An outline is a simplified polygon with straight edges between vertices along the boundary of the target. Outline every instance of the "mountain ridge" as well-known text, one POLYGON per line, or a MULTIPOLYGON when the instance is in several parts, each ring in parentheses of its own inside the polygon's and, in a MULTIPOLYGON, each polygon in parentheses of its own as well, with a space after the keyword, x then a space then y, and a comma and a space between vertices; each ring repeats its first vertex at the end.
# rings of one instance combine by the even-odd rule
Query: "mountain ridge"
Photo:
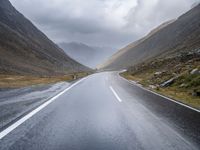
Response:
POLYGON ((109 47, 101 47, 88 45, 84 43, 78 42, 70 42, 66 43, 64 42, 58 44, 65 52, 68 55, 72 58, 81 63, 92 68, 95 68, 96 66, 104 61, 110 56, 114 53, 114 49, 109 47))
POLYGON ((25 18, 23 14, 19 13, 12 5, 8 0, 1 0, 0 3, 0 72, 4 74, 16 74, 35 75, 39 75, 50 76, 66 74, 76 72, 85 71, 89 70, 88 68, 75 61, 65 54, 64 51, 55 44, 43 33, 27 19, 25 18))
MULTIPOLYGON (((185 51, 192 49, 198 48, 200 46, 199 39, 200 31, 199 26, 200 22, 198 18, 199 18, 200 14, 200 6, 198 3, 198 5, 184 14, 182 15, 174 21, 168 24, 154 33, 148 37, 149 34, 145 37, 139 40, 134 42, 122 49, 116 53, 106 62, 99 67, 105 70, 113 70, 126 69, 130 67, 149 60, 159 56, 160 57, 165 57, 167 54, 176 52, 185 51)), ((157 28, 151 31, 154 31, 159 28, 158 26, 158 28, 157 28)))

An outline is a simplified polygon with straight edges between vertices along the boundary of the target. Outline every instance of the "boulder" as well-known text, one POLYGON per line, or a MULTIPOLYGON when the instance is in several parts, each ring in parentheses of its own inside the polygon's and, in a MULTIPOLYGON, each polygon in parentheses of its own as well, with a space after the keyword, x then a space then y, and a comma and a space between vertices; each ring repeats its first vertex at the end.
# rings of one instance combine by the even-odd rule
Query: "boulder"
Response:
POLYGON ((155 72, 154 75, 157 76, 162 74, 162 72, 155 72))
POLYGON ((183 88, 187 87, 187 84, 183 83, 178 87, 183 88))
POLYGON ((153 89, 157 89, 157 86, 153 85, 149 85, 149 88, 153 89))
POLYGON ((178 77, 174 77, 164 82, 159 86, 161 87, 167 87, 174 83, 174 82, 177 78, 178 77))
POLYGON ((196 68, 197 69, 194 69, 189 73, 193 75, 195 74, 196 75, 200 75, 200 70, 196 68))

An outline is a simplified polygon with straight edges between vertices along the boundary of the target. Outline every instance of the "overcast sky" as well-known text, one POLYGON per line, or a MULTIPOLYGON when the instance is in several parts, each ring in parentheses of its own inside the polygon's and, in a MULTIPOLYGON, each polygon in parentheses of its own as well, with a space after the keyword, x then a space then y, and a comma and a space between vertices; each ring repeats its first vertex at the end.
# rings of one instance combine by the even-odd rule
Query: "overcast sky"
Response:
POLYGON ((41 30, 54 41, 57 43, 62 42, 69 42, 73 41, 82 42, 86 44, 94 45, 99 46, 110 46, 119 48, 124 46, 133 41, 143 36, 149 32, 149 31, 163 22, 170 20, 177 17, 183 13, 189 10, 193 4, 200 0, 10 0, 15 7, 28 18, 41 30))

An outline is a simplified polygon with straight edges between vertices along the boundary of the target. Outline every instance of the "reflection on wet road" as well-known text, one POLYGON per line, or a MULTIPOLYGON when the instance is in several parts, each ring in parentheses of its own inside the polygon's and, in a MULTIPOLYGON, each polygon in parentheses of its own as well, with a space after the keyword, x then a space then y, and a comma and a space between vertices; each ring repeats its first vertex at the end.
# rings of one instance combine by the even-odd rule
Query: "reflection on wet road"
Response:
POLYGON ((177 104, 166 100, 163 98, 153 94, 127 82, 122 79, 115 73, 109 72, 111 73, 101 73, 92 75, 75 86, 60 96, 58 98, 18 127, 6 136, 0 141, 0 149, 18 150, 16 149, 32 150, 103 150, 188 150, 195 150, 199 149, 199 129, 194 129, 198 127, 199 119, 199 113, 177 104))

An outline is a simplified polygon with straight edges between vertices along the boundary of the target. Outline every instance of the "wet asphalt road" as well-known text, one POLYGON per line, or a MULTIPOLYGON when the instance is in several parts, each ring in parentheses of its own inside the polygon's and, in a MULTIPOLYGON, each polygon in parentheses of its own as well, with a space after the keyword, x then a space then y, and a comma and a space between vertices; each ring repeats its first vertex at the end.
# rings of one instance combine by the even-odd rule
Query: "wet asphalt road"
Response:
POLYGON ((200 121, 200 117, 199 113, 182 106, 146 91, 121 79, 116 73, 98 73, 90 76, 59 97, 53 102, 29 119, 6 136, 0 141, 0 149, 5 150, 199 150, 200 148, 200 133, 199 129, 200 121))
POLYGON ((14 122, 23 115, 27 113, 36 107, 37 107, 43 103, 59 93, 70 85, 70 83, 66 82, 58 82, 60 83, 45 85, 40 85, 27 87, 16 89, 1 89, 0 92, 0 131, 14 122))

